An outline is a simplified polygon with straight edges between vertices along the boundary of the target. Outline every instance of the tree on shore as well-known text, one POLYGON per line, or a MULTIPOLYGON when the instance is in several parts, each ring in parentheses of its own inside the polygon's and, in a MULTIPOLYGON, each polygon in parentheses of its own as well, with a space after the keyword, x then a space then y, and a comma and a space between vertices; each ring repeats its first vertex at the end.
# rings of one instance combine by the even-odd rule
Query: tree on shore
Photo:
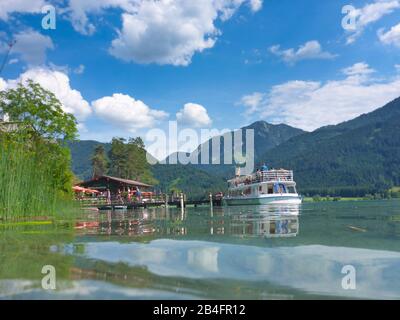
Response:
POLYGON ((19 83, 16 88, 13 88, 0 92, 0 110, 4 113, 8 114, 10 121, 22 123, 26 127, 32 128, 39 137, 56 141, 63 140, 72 140, 76 138, 77 134, 77 123, 74 116, 63 111, 61 102, 56 97, 53 93, 41 87, 38 83, 28 80, 25 84, 19 83))
POLYGON ((122 178, 129 178, 129 175, 127 173, 127 162, 128 162, 125 144, 126 140, 123 138, 113 138, 111 142, 111 148, 108 155, 110 161, 109 168, 109 173, 110 175, 122 178))
POLYGON ((56 203, 62 198, 69 198, 72 193, 72 185, 73 175, 70 168, 71 162, 70 149, 62 142, 75 139, 77 132, 76 120, 74 116, 63 111, 61 102, 56 98, 54 94, 29 79, 26 83, 20 83, 14 88, 0 91, 0 112, 8 114, 11 122, 17 123, 12 129, 1 132, 0 137, 0 217, 2 209, 12 215, 21 214, 28 214, 32 215, 54 212, 56 203))
POLYGON ((93 178, 105 175, 107 173, 108 167, 108 161, 104 147, 104 146, 100 145, 95 148, 94 153, 91 160, 92 164, 92 169, 93 173, 92 174, 93 178))
POLYGON ((145 146, 143 140, 139 137, 135 138, 130 138, 128 141, 123 138, 113 138, 111 144, 111 148, 108 154, 109 161, 109 174, 115 176, 122 178, 136 180, 151 184, 155 184, 159 182, 152 175, 150 164, 147 162, 145 146))

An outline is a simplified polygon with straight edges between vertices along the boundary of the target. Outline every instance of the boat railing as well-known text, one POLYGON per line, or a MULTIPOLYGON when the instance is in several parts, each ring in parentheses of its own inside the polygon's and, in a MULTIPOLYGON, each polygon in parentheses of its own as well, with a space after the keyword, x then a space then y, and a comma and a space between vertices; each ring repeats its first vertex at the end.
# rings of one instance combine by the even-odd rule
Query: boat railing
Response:
POLYGON ((280 170, 257 171, 257 172, 251 175, 238 177, 229 181, 230 185, 233 186, 245 185, 262 182, 272 182, 270 181, 279 182, 294 182, 293 175, 293 171, 280 169, 280 170))
POLYGON ((268 171, 262 171, 258 173, 253 174, 253 177, 254 175, 256 179, 263 181, 293 181, 293 171, 285 170, 272 170, 268 171))

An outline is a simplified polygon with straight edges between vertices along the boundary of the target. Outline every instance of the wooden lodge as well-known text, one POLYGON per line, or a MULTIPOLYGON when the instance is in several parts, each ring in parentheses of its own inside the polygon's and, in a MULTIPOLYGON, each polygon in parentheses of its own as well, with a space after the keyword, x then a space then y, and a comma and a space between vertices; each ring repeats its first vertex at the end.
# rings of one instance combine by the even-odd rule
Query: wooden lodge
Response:
POLYGON ((79 186, 96 190, 101 191, 105 191, 108 189, 112 194, 116 194, 120 191, 123 192, 128 191, 128 187, 131 191, 140 189, 140 191, 148 192, 152 191, 153 186, 138 181, 120 178, 109 176, 103 175, 105 176, 100 176, 90 180, 80 183, 79 186))
POLYGON ((188 204, 193 206, 208 204, 212 206, 222 206, 222 197, 217 197, 213 198, 211 194, 209 199, 191 201, 187 201, 186 197, 182 192, 178 197, 170 196, 163 194, 157 194, 152 192, 153 186, 138 181, 125 179, 104 175, 81 183, 74 187, 77 195, 76 200, 80 201, 83 206, 88 206, 97 208, 100 210, 106 210, 129 209, 152 206, 175 206, 183 209, 188 204), (85 196, 85 194, 91 194, 91 196, 85 196), (137 191, 140 190, 139 197, 137 191), (107 190, 111 191, 108 194, 107 190))

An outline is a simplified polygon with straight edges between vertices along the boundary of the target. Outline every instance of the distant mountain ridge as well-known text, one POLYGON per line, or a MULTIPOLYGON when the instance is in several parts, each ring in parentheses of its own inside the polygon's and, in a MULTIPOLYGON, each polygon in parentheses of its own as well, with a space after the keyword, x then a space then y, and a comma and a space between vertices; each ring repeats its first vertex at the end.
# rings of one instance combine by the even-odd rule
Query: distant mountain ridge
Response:
POLYGON ((350 196, 357 196, 375 192, 382 192, 392 186, 400 184, 400 97, 368 114, 364 114, 352 120, 344 122, 334 126, 326 126, 309 133, 294 137, 283 143, 272 150, 266 152, 261 158, 272 166, 279 167, 285 167, 293 169, 300 189, 304 192, 327 194, 338 194, 350 196))
POLYGON ((72 161, 71 168, 75 175, 80 179, 85 180, 91 178, 92 174, 92 170, 91 159, 95 149, 98 145, 103 145, 107 153, 111 148, 111 143, 104 143, 96 141, 90 140, 79 140, 77 141, 69 142, 68 145, 71 151, 71 155, 72 161))
MULTIPOLYGON (((184 153, 180 152, 172 154, 163 161, 168 164, 171 163, 176 164, 176 159, 178 159, 178 165, 179 163, 179 155, 196 159, 198 164, 192 166, 196 168, 202 170, 215 176, 216 175, 225 179, 226 178, 233 175, 235 164, 225 164, 224 152, 225 142, 230 140, 232 143, 232 149, 233 151, 234 137, 234 133, 236 130, 212 138, 200 145, 196 150, 191 153, 184 153), (219 158, 220 164, 218 165, 213 164, 212 144, 213 139, 219 141, 219 158), (207 158, 209 164, 202 163, 202 150, 208 150, 209 154, 207 158)), ((305 131, 290 126, 285 124, 270 124, 264 121, 257 121, 250 125, 242 128, 242 146, 243 152, 247 152, 246 137, 246 130, 254 130, 254 152, 255 162, 259 161, 261 156, 267 151, 276 147, 277 146, 293 137, 303 134, 305 131)))
MULTIPOLYGON (((189 190, 194 194, 198 194, 203 190, 217 191, 225 188, 225 178, 234 173, 234 165, 184 165, 180 164, 172 165, 166 165, 158 164, 151 167, 156 179, 160 181, 158 188, 164 191, 171 189, 189 190)), ((241 129, 254 129, 255 153, 256 159, 268 150, 297 135, 304 133, 303 130, 297 129, 284 124, 274 125, 261 120, 241 129)), ((101 144, 105 147, 106 152, 110 151, 111 144, 94 141, 76 141, 68 144, 71 150, 72 160, 72 171, 81 179, 86 179, 90 178, 92 174, 91 163, 91 157, 96 147, 101 144)), ((221 164, 224 160, 223 149, 224 151, 224 139, 221 139, 221 164)), ((244 132, 243 134, 244 149, 246 146, 244 132)), ((168 164, 171 155, 165 160, 168 164)), ((211 140, 204 143, 209 143, 211 149, 211 140)), ((233 135, 233 131, 226 134, 233 135)), ((210 164, 212 161, 210 154, 210 164)), ((198 157, 201 158, 201 152, 198 157)), ((191 154, 183 154, 188 156, 191 154)))
MULTIPOLYGON (((255 162, 257 166, 265 162, 271 167, 293 169, 300 192, 304 194, 338 195, 347 196, 359 196, 367 193, 382 192, 393 186, 400 186, 400 97, 376 110, 339 124, 322 127, 312 132, 308 132, 285 125, 273 125, 262 121, 258 121, 242 129, 254 129, 255 137, 255 162)), ((172 189, 198 193, 225 189, 225 179, 234 174, 234 165, 178 165, 156 165, 152 167, 155 178, 160 181, 160 188, 164 191, 172 189)), ((91 154, 99 142, 91 141, 80 141, 71 144, 74 172, 81 177, 90 173, 90 160, 91 154)), ((221 162, 223 162, 223 139, 221 139, 221 162)), ((107 151, 110 144, 104 144, 107 151)), ((211 140, 207 142, 211 150, 211 140)))

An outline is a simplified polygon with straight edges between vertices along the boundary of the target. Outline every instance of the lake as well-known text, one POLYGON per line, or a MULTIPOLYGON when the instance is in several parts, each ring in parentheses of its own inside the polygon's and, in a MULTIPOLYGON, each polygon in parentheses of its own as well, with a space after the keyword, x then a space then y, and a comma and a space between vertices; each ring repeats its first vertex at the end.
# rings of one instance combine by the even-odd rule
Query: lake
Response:
POLYGON ((382 201, 350 201, 305 203, 300 206, 235 207, 215 208, 211 211, 209 207, 188 208, 183 212, 175 208, 142 209, 133 211, 95 212, 78 213, 77 220, 48 220, 43 218, 33 222, 0 224, 0 298, 5 299, 320 299, 349 298, 400 299, 400 200, 382 201), (43 266, 54 266, 56 290, 42 288, 43 266))

